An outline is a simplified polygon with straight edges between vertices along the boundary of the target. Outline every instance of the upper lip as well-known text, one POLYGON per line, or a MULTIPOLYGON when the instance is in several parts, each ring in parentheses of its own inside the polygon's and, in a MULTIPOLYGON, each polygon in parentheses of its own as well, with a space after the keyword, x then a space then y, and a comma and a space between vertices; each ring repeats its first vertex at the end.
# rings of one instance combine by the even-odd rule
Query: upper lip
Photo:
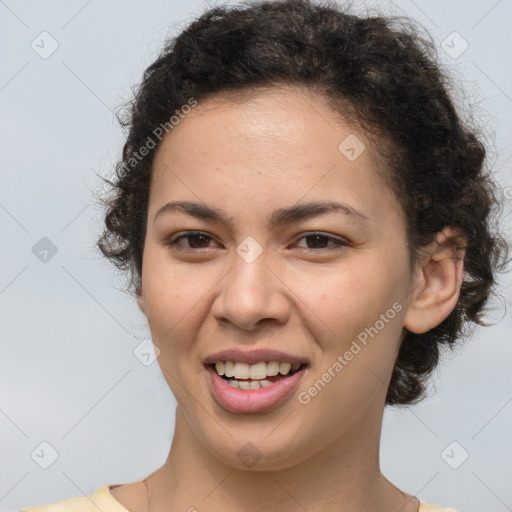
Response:
POLYGON ((249 364, 253 364, 264 361, 271 361, 295 363, 308 363, 306 359, 300 356, 289 354, 272 349, 261 348, 252 350, 231 349, 220 351, 210 355, 204 360, 204 364, 213 364, 219 361, 224 361, 241 362, 249 364))

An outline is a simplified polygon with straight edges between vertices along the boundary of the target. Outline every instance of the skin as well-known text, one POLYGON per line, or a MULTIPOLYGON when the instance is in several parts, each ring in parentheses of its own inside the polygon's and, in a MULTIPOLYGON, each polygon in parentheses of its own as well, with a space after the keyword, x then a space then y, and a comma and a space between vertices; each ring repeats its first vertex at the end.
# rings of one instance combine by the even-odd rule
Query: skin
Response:
POLYGON ((379 163, 363 134, 334 113, 323 98, 308 90, 288 87, 251 94, 242 101, 218 95, 198 104, 162 141, 155 156, 143 260, 142 285, 138 292, 138 304, 148 319, 153 341, 160 351, 158 362, 177 401, 175 433, 167 462, 146 479, 151 500, 148 508, 145 486, 140 482, 111 489, 114 497, 132 511, 206 510, 210 512, 319 511, 418 511, 419 501, 396 488, 380 473, 379 446, 385 398, 404 328, 420 334, 437 325, 455 308, 462 279, 463 252, 454 249, 461 244, 454 231, 446 227, 432 244, 422 250, 419 262, 411 267, 405 236, 405 220, 399 203, 377 170, 379 163), (242 414, 228 411, 213 399, 203 360, 215 351, 234 348, 273 348, 305 358, 310 363, 296 393, 275 408, 264 413, 242 414), (402 307, 396 315, 308 404, 301 404, 296 395, 307 390, 347 351, 358 335, 377 321, 396 302, 402 307), (339 201, 362 213, 367 219, 337 211, 271 228, 266 219, 276 209, 312 201, 339 201), (193 201, 221 209, 232 219, 233 226, 176 212, 155 215, 168 201, 193 201), (352 162, 337 147, 350 133, 366 143, 366 150, 352 162), (264 252, 250 264, 235 251, 248 235, 256 239, 264 252), (248 441, 258 448, 261 458, 250 468, 236 454, 248 441), (188 230, 198 230, 212 238, 182 238, 176 247, 167 244, 172 235, 188 230), (327 239, 303 238, 312 231, 347 241, 340 247, 327 239))

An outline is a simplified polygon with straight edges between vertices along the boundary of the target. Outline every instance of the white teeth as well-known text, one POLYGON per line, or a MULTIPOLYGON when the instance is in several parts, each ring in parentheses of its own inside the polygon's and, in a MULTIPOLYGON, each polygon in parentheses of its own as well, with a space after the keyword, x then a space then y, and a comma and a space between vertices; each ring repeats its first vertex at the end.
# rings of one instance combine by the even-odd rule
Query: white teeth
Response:
POLYGON ((276 376, 280 374, 284 376, 288 375, 292 371, 296 371, 301 367, 301 363, 294 363, 273 361, 265 362, 264 361, 253 364, 249 364, 241 362, 225 361, 219 361, 214 364, 218 375, 239 380, 246 380, 251 379, 254 381, 261 381, 267 377, 276 376))
POLYGON ((231 386, 238 389, 247 390, 255 390, 273 385, 274 383, 270 381, 266 380, 252 381, 245 381, 229 380, 228 383, 231 386))
POLYGON ((234 376, 234 372, 235 364, 232 362, 228 361, 224 363, 224 372, 225 376, 229 377, 233 377, 234 376))
POLYGON ((291 364, 289 363, 281 363, 279 369, 279 373, 283 374, 281 375, 286 375, 290 372, 291 366, 291 364))
POLYGON ((275 361, 269 361, 271 362, 267 363, 267 376, 274 376, 278 375, 279 371, 279 362, 275 361))
POLYGON ((250 388, 250 383, 246 380, 240 380, 242 381, 238 381, 239 387, 240 389, 245 390, 249 390, 250 388))
POLYGON ((246 363, 236 362, 234 366, 234 377, 237 379, 248 379, 249 377, 250 372, 250 368, 248 364, 246 363))
POLYGON ((250 378, 259 380, 260 379, 264 379, 267 375, 267 366, 265 362, 259 362, 261 363, 254 364, 250 366, 250 378))

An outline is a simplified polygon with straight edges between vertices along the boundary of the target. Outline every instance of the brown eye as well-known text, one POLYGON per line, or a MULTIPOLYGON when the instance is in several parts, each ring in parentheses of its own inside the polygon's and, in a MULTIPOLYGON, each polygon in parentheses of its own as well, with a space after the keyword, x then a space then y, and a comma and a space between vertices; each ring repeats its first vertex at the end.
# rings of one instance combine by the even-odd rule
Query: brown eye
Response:
POLYGON ((323 252, 340 249, 340 247, 348 245, 348 244, 345 240, 335 237, 321 233, 313 233, 302 236, 300 239, 309 240, 310 243, 306 242, 307 247, 305 247, 306 250, 319 251, 323 251, 323 252), (328 243, 332 243, 331 248, 326 247, 328 243))
POLYGON ((190 231, 175 237, 168 242, 167 243, 168 246, 173 247, 183 245, 177 243, 181 240, 184 239, 189 241, 189 244, 181 247, 192 249, 196 249, 207 248, 209 243, 212 239, 212 237, 204 233, 200 232, 196 232, 190 231))

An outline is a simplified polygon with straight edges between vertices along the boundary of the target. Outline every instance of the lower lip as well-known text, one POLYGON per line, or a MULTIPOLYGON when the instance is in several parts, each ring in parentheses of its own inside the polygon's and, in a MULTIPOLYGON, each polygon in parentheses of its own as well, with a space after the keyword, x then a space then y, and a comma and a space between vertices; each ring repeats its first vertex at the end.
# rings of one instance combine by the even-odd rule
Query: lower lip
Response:
POLYGON ((268 410, 276 406, 285 400, 291 394, 298 384, 304 374, 305 368, 298 371, 291 376, 282 379, 267 387, 254 390, 241 390, 233 387, 212 368, 208 366, 207 369, 210 376, 210 382, 213 395, 217 402, 226 409, 233 412, 242 413, 256 413, 268 410))

